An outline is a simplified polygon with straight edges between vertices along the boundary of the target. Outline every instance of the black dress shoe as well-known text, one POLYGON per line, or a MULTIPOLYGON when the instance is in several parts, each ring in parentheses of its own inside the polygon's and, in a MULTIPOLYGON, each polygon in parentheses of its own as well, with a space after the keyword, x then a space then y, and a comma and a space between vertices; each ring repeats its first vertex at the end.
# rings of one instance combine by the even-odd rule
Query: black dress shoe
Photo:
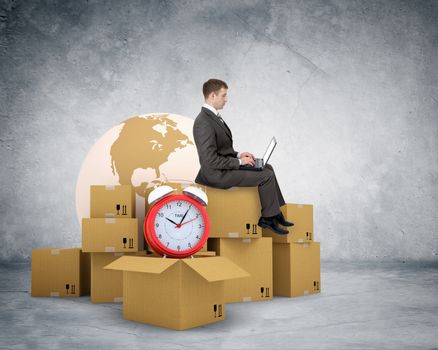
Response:
POLYGON ((289 232, 279 227, 278 227, 275 219, 271 217, 267 218, 266 217, 262 217, 259 219, 258 226, 269 229, 278 234, 283 234, 281 235, 288 234, 289 232))
POLYGON ((294 223, 287 221, 284 217, 282 212, 279 212, 281 213, 275 216, 277 217, 275 217, 280 225, 288 227, 294 226, 294 223))

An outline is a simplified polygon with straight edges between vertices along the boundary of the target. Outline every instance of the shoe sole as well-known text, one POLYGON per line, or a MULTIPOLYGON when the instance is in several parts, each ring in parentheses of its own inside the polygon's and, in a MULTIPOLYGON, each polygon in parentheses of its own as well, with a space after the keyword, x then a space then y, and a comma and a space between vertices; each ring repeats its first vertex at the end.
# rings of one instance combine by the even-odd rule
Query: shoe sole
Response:
POLYGON ((280 223, 279 224, 285 227, 291 227, 295 225, 293 223, 289 225, 285 225, 280 223))
POLYGON ((264 224, 262 224, 258 223, 258 227, 259 225, 260 227, 269 229, 275 233, 278 234, 285 235, 283 234, 288 234, 289 232, 287 231, 283 233, 284 232, 278 232, 274 230, 271 226, 264 224))

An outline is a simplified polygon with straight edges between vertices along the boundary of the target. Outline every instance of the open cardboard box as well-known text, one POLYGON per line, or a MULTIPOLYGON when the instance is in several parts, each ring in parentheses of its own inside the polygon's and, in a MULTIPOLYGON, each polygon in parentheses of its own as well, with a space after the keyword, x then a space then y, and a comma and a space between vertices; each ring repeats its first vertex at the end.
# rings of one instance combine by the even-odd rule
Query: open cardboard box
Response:
POLYGON ((220 321, 225 319, 224 281, 231 279, 249 277, 248 273, 225 257, 206 257, 179 259, 152 257, 123 256, 105 267, 105 269, 123 271, 123 317, 126 319, 178 330, 182 330, 220 321))

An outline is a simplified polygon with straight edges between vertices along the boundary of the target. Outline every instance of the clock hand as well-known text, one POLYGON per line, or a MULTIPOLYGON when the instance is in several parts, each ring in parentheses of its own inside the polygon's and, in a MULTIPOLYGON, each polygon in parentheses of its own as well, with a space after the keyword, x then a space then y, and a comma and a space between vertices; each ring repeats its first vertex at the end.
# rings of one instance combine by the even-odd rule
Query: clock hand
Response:
POLYGON ((180 225, 181 225, 185 218, 187 214, 191 207, 191 205, 187 210, 183 217, 182 218, 179 224, 180 225))
POLYGON ((172 220, 166 217, 166 219, 177 226, 180 225, 178 224, 172 220))
POLYGON ((193 218, 195 219, 192 219, 179 225, 179 227, 188 223, 197 219, 198 218, 193 218))

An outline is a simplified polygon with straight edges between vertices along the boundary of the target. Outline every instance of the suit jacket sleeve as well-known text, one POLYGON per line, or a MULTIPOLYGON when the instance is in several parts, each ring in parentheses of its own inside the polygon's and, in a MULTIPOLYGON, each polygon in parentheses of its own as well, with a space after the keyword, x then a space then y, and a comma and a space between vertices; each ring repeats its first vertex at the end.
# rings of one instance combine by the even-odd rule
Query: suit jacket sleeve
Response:
MULTIPOLYGON (((218 153, 218 149, 216 141, 215 129, 209 125, 207 121, 201 119, 195 121, 193 133, 199 156, 201 167, 205 167, 222 170, 229 169, 238 169, 241 164, 237 158, 230 156, 224 156, 218 153)), ((238 152, 233 152, 235 156, 238 152)))

